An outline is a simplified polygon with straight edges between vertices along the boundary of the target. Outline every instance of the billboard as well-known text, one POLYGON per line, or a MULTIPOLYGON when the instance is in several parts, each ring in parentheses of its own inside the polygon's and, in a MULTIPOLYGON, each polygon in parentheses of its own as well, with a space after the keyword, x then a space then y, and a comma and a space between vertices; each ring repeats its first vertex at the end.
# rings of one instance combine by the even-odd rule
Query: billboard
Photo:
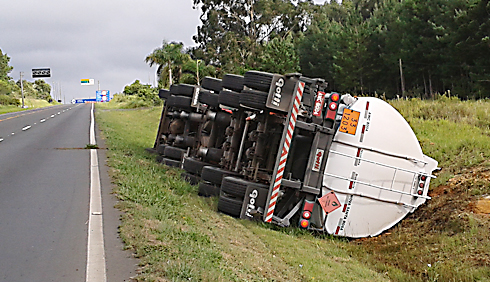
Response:
POLYGON ((94 79, 81 79, 81 85, 94 85, 94 79))
POLYGON ((111 99, 110 95, 110 91, 108 90, 97 90, 96 93, 96 101, 99 102, 109 102, 111 99))
POLYGON ((44 68, 40 69, 32 69, 32 78, 47 78, 51 77, 50 68, 44 68))

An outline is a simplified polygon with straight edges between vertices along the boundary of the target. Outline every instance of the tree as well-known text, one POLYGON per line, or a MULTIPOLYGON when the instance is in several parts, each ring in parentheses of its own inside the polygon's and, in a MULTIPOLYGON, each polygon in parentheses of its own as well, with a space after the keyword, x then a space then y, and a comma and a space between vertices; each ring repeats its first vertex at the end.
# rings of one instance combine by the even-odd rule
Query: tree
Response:
POLYGON ((37 90, 37 98, 48 100, 48 102, 51 97, 50 95, 51 91, 51 86, 43 80, 41 79, 37 79, 39 80, 35 80, 34 85, 35 90, 37 90))
POLYGON ((276 37, 264 45, 264 50, 259 58, 260 65, 259 70, 274 73, 278 73, 282 74, 289 73, 299 72, 299 59, 294 42, 293 38, 291 34, 290 34, 285 38, 276 37))
POLYGON ((263 50, 263 44, 277 37, 283 38, 290 33, 296 34, 305 30, 309 21, 309 11, 312 1, 298 0, 295 5, 289 0, 198 0, 193 0, 194 7, 200 7, 202 13, 200 18, 202 23, 198 28, 198 33, 193 39, 203 51, 205 63, 217 66, 222 73, 230 72, 237 73, 242 73, 249 69, 255 69, 259 67, 256 57, 260 55, 263 50))
POLYGON ((161 77, 164 67, 168 73, 168 85, 167 81, 163 81, 163 85, 168 86, 172 85, 174 82, 172 75, 172 71, 174 66, 180 68, 182 64, 186 58, 186 56, 183 52, 183 43, 177 43, 175 42, 169 43, 163 40, 162 47, 156 49, 150 54, 145 58, 145 62, 149 63, 150 67, 154 65, 158 65, 157 72, 157 76, 161 77))
POLYGON ((13 70, 13 67, 9 66, 10 56, 9 58, 7 54, 3 54, 2 50, 0 48, 0 80, 9 81, 7 80, 13 79, 7 75, 13 70))

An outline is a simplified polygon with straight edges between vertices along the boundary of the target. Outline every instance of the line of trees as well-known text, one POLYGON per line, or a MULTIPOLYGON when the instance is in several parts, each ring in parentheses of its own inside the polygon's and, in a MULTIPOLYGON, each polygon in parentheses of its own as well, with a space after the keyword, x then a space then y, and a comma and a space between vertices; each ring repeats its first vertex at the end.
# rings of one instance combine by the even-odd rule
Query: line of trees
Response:
MULTIPOLYGON (((20 105, 21 91, 21 87, 20 80, 16 82, 9 75, 13 69, 13 67, 9 65, 10 59, 8 55, 3 53, 0 48, 0 105, 20 105)), ((51 91, 51 86, 43 80, 39 79, 32 82, 34 83, 24 80, 22 82, 23 84, 24 96, 36 99, 43 99, 51 102, 52 100, 50 93, 51 91)))
POLYGON ((221 76, 225 73, 242 74, 250 69, 281 73, 300 72, 307 76, 325 78, 329 84, 331 90, 368 95, 385 93, 386 97, 405 96, 431 97, 436 93, 449 93, 464 98, 490 98, 490 5, 488 0, 344 0, 340 3, 333 0, 322 5, 316 5, 310 0, 193 0, 194 6, 201 9, 201 23, 194 38, 197 47, 185 49, 181 43, 165 43, 145 58, 150 65, 157 64, 163 87, 176 82, 196 82, 198 61, 200 76, 209 75, 221 76))

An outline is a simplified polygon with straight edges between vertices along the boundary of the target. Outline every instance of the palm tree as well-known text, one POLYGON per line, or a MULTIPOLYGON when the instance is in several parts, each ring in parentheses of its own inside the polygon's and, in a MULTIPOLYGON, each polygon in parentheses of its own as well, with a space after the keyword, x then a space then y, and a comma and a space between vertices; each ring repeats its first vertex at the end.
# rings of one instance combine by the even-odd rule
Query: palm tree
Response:
MULTIPOLYGON (((158 65, 157 74, 160 78, 162 72, 165 67, 168 71, 169 82, 168 86, 172 85, 173 81, 172 76, 172 71, 173 65, 179 66, 183 63, 185 59, 185 55, 183 52, 183 43, 178 43, 174 42, 168 43, 164 40, 161 47, 156 49, 150 54, 145 58, 145 62, 149 63, 150 67, 154 65, 158 65)), ((162 83, 166 86, 166 80, 162 83)))

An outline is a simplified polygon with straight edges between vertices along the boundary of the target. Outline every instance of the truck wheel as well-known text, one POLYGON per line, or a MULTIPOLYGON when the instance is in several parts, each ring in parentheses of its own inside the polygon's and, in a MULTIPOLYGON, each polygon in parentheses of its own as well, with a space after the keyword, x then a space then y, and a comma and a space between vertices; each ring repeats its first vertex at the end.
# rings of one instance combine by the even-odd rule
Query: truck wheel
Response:
POLYGON ((239 75, 229 74, 227 74, 223 77, 222 82, 222 86, 224 89, 228 89, 234 91, 239 92, 243 90, 244 82, 244 77, 239 75))
POLYGON ((220 162, 221 159, 223 155, 223 151, 222 149, 214 148, 208 148, 208 151, 205 157, 203 158, 207 161, 214 162, 220 162))
POLYGON ((182 96, 191 97, 193 96, 195 90, 195 86, 187 84, 179 84, 177 90, 178 95, 182 96))
POLYGON ((244 80, 244 84, 249 87, 260 91, 269 92, 271 84, 272 84, 273 74, 271 73, 262 72, 258 71, 249 71, 245 73, 244 80))
POLYGON ((171 95, 179 95, 179 85, 177 84, 173 84, 169 87, 169 91, 171 95))
POLYGON ((171 94, 169 90, 165 89, 161 89, 159 90, 159 94, 158 94, 160 99, 168 99, 171 94))
POLYGON ((235 108, 240 108, 240 96, 241 94, 236 92, 227 90, 224 90, 219 93, 219 104, 235 108))
POLYGON ((197 185, 200 181, 200 177, 197 176, 189 173, 182 173, 181 176, 181 178, 192 185, 197 185))
POLYGON ((187 150, 171 146, 166 146, 164 152, 165 157, 168 158, 176 160, 182 160, 182 157, 187 150))
POLYGON ((201 84, 202 88, 216 92, 214 93, 218 93, 221 91, 222 87, 222 83, 221 79, 210 77, 204 77, 201 84))
POLYGON ((211 166, 204 166, 201 173, 201 177, 203 181, 206 181, 216 185, 221 185, 222 180, 224 176, 239 175, 235 172, 234 172, 219 168, 211 166))
POLYGON ((180 168, 181 166, 181 161, 179 160, 175 160, 166 158, 162 158, 161 164, 162 163, 170 167, 175 167, 180 168))
POLYGON ((240 215, 243 202, 243 200, 241 199, 237 199, 229 196, 224 193, 221 193, 219 197, 218 206, 218 211, 219 211, 225 214, 238 218, 240 215))
POLYGON ((200 176, 202 171, 203 167, 208 165, 210 164, 205 162, 189 157, 183 159, 183 169, 189 173, 200 176))
POLYGON ((166 146, 167 145, 161 144, 160 144, 157 149, 158 154, 163 155, 164 155, 164 150, 166 146))
POLYGON ((246 107, 248 107, 260 110, 267 110, 269 109, 265 106, 267 101, 268 93, 254 90, 243 90, 240 96, 240 104, 246 107))
POLYGON ((167 104, 169 107, 173 107, 181 109, 191 109, 191 97, 181 96, 176 96, 172 95, 168 98, 167 103, 167 104))
POLYGON ((158 155, 157 157, 156 155, 156 162, 158 163, 162 163, 164 157, 162 155, 158 155))
POLYGON ((211 93, 210 91, 206 90, 201 90, 199 94, 199 102, 200 102, 209 106, 209 107, 213 107, 215 108, 219 107, 219 94, 211 93))
POLYGON ((201 182, 200 184, 199 182, 198 194, 199 196, 210 197, 218 196, 220 192, 220 187, 215 185, 211 183, 205 182, 201 182))
POLYGON ((221 186, 221 191, 227 194, 241 199, 245 198, 247 187, 251 186, 257 189, 268 190, 268 186, 264 184, 249 181, 236 177, 227 176, 223 178, 221 186))
POLYGON ((249 181, 240 178, 229 176, 228 177, 224 177, 221 184, 221 190, 222 192, 233 196, 239 198, 243 199, 244 198, 249 181))

